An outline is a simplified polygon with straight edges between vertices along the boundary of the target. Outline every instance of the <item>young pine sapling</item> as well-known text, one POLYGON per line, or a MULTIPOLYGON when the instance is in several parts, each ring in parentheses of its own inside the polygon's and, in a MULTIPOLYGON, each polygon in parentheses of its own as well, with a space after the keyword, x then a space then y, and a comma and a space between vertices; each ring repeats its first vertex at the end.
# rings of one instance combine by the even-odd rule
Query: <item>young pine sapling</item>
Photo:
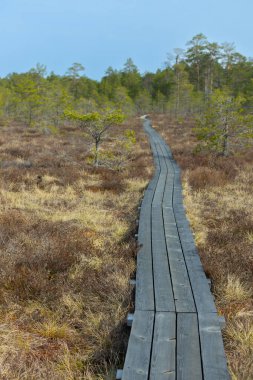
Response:
POLYGON ((99 167, 99 149, 102 141, 107 131, 114 126, 119 125, 123 122, 125 118, 124 114, 120 111, 112 110, 106 110, 103 112, 93 112, 85 114, 82 114, 76 111, 70 110, 72 111, 67 110, 63 113, 68 119, 76 121, 83 130, 93 139, 94 145, 94 165, 99 167))

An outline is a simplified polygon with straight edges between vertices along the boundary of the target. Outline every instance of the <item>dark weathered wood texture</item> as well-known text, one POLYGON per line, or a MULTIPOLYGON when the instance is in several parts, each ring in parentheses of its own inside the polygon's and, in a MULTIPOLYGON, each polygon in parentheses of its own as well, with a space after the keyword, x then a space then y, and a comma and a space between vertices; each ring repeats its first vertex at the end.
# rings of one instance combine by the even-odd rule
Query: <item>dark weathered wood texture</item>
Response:
POLYGON ((176 380, 176 313, 169 313, 157 312, 155 315, 155 322, 153 340, 152 356, 151 361, 151 365, 150 380, 176 380))
POLYGON ((173 158, 170 150, 158 133, 152 128, 150 120, 146 118, 144 122, 144 127, 149 137, 155 165, 155 173, 145 192, 140 211, 138 236, 139 250, 137 257, 135 312, 123 372, 122 380, 228 380, 229 378, 219 322, 212 294, 199 257, 185 212, 183 204, 182 187, 179 168, 173 158))
POLYGON ((201 358, 200 353, 199 337, 198 328, 198 321, 196 313, 179 313, 177 316, 177 380, 201 380, 202 378, 201 358))
POLYGON ((226 360, 220 326, 219 319, 215 313, 202 313, 198 314, 199 322, 199 330, 201 347, 201 351, 203 366, 204 380, 212 380, 214 379, 219 380, 229 380, 229 376, 227 370, 226 360))
POLYGON ((154 312, 150 311, 136 311, 135 314, 134 320, 132 325, 128 348, 125 361, 122 380, 147 380, 149 375, 150 360, 152 344, 153 334, 154 316, 154 312))

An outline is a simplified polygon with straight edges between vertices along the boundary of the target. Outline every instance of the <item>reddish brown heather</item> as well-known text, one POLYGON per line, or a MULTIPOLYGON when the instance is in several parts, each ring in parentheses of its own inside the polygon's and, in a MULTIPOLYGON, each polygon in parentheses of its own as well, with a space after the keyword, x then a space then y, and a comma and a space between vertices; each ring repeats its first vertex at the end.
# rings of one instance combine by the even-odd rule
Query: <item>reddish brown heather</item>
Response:
POLYGON ((107 138, 104 146, 109 146, 115 156, 119 155, 118 142, 124 128, 134 128, 138 141, 121 170, 102 167, 94 169, 89 163, 91 145, 77 128, 69 126, 60 128, 60 134, 47 136, 38 130, 28 129, 18 125, 1 126, 0 199, 0 301, 1 314, 0 335, 0 379, 84 379, 113 378, 115 367, 120 366, 126 342, 125 316, 131 304, 131 289, 128 281, 135 268, 136 243, 134 239, 136 212, 139 201, 152 171, 152 161, 147 140, 138 120, 132 120, 114 131, 113 138, 107 138))

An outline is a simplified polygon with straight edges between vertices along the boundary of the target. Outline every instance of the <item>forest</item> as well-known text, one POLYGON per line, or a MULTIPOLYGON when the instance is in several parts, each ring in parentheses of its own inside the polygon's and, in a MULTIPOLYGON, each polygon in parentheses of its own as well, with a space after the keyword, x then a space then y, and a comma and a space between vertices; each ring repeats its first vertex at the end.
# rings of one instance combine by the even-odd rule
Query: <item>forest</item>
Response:
POLYGON ((237 51, 233 43, 210 42, 204 34, 197 34, 182 48, 176 48, 167 56, 166 61, 156 72, 141 73, 130 57, 121 69, 108 68, 101 80, 90 79, 85 74, 85 63, 73 63, 63 76, 48 71, 46 65, 40 64, 25 73, 11 73, 0 80, 0 277, 1 342, 0 347, 0 379, 113 380, 117 368, 122 368, 129 334, 125 324, 126 314, 132 307, 132 289, 128 282, 134 273, 138 250, 135 237, 138 208, 145 189, 153 173, 153 162, 148 141, 140 121, 140 115, 150 114, 154 127, 168 143, 182 170, 184 203, 205 271, 210 278, 218 312, 226 317, 227 325, 223 335, 229 368, 233 380, 249 380, 253 374, 252 282, 253 212, 252 192, 253 176, 253 59, 245 57, 237 51))
POLYGON ((198 34, 187 43, 185 49, 175 48, 173 54, 169 54, 163 68, 158 69, 155 73, 148 72, 141 74, 131 58, 128 59, 120 71, 109 67, 100 81, 92 80, 85 76, 85 67, 79 63, 74 63, 62 77, 52 72, 48 74, 46 66, 39 64, 28 72, 20 74, 12 73, 0 80, 0 103, 1 117, 11 118, 23 122, 29 126, 40 125, 58 126, 64 109, 71 108, 85 112, 89 112, 100 107, 112 107, 121 108, 127 115, 140 114, 151 112, 167 112, 177 117, 191 115, 195 112, 201 110, 212 94, 219 90, 236 98, 240 97, 243 108, 249 110, 253 109, 253 60, 245 57, 236 51, 235 46, 230 43, 219 44, 214 42, 209 42, 203 34, 198 34))

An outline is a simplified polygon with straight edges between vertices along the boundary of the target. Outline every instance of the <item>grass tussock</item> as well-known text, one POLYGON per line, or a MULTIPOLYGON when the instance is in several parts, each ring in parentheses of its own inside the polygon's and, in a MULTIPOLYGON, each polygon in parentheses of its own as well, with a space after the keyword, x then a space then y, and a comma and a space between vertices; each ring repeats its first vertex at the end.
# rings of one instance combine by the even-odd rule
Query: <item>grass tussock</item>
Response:
POLYGON ((224 331, 225 348, 231 373, 233 380, 248 380, 253 378, 252 356, 253 352, 253 307, 253 293, 252 289, 253 281, 253 199, 252 195, 253 175, 253 152, 248 150, 242 150, 236 155, 229 157, 216 157, 210 154, 196 153, 197 142, 192 131, 193 124, 190 120, 180 124, 164 116, 154 116, 155 125, 170 145, 176 159, 183 170, 182 174, 184 190, 184 200, 187 214, 194 232, 195 238, 206 274, 212 278, 212 289, 215 295, 216 303, 219 313, 225 316, 228 325, 224 331))
MULTIPOLYGON (((119 365, 125 348, 127 333, 124 326, 124 319, 131 303, 131 290, 128 282, 135 266, 136 244, 134 238, 136 212, 139 200, 150 176, 151 159, 146 139, 137 121, 133 120, 122 128, 134 128, 137 135, 137 145, 120 170, 109 167, 93 168, 89 163, 91 145, 76 128, 64 128, 55 136, 17 126, 1 127, 0 198, 0 379, 60 379, 110 379, 114 377, 114 368, 119 365)), ((106 142, 117 156, 117 137, 122 131, 116 130, 113 138, 106 142)))
POLYGON ((221 289, 222 293, 220 296, 223 300, 224 299, 225 303, 234 302, 244 302, 244 301, 249 299, 252 295, 252 290, 236 276, 234 275, 228 275, 227 282, 221 289))

